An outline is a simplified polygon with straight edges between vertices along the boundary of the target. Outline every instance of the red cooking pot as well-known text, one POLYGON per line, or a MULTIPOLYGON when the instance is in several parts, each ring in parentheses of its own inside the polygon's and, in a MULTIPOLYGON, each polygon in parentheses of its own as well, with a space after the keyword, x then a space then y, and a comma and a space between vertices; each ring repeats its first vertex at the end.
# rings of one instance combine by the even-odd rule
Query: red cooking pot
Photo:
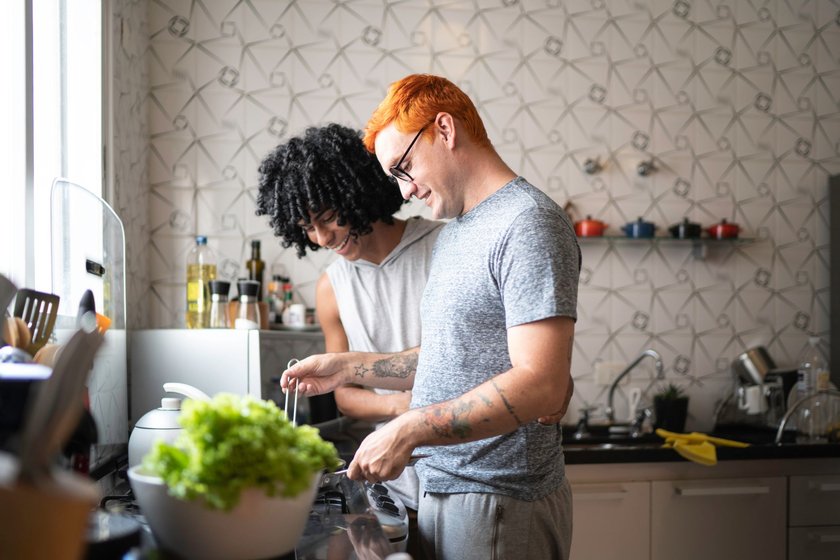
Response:
POLYGON ((716 239, 732 239, 737 238, 741 227, 738 224, 728 223, 726 219, 722 219, 721 223, 710 226, 706 230, 710 237, 716 239))
POLYGON ((590 215, 587 215, 586 219, 575 222, 574 225, 575 231, 578 237, 595 237, 602 236, 607 228, 607 224, 597 219, 592 219, 590 215))

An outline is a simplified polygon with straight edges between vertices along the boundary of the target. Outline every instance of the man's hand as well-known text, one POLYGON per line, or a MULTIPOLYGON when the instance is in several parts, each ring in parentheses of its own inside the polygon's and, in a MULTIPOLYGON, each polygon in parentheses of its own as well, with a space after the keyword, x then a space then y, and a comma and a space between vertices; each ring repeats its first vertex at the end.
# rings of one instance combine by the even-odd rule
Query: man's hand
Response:
POLYGON ((388 422, 381 428, 373 432, 364 439, 361 444, 348 468, 347 476, 354 480, 366 480, 370 482, 377 482, 395 479, 400 475, 410 461, 412 452, 415 446, 411 442, 410 427, 412 412, 408 412, 388 422))
POLYGON ((323 354, 307 357, 283 372, 280 383, 282 389, 287 392, 297 390, 303 395, 309 396, 327 393, 348 382, 346 376, 346 353, 338 354, 323 354), (298 382, 300 387, 295 387, 298 382))

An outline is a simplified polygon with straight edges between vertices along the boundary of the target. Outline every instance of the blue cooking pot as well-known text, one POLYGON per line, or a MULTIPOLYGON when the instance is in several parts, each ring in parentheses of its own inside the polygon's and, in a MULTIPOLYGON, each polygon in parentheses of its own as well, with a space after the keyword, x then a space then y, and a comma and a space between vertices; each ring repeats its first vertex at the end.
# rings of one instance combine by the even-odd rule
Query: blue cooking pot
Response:
POLYGON ((626 236, 632 238, 650 238, 654 236, 656 228, 654 223, 645 221, 640 217, 634 222, 629 222, 621 228, 625 233, 626 236))

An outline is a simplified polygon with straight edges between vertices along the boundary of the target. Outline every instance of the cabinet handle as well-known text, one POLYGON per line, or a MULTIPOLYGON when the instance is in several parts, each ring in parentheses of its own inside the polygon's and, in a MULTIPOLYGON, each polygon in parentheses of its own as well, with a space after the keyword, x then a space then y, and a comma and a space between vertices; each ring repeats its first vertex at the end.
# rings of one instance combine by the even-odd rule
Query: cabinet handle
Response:
POLYGON ((809 540, 827 544, 830 543, 840 543, 840 535, 836 534, 819 534, 809 533, 809 540))
POLYGON ((836 492, 840 491, 840 483, 817 483, 813 482, 809 485, 810 489, 819 491, 820 492, 836 492))
POLYGON ((770 493, 770 488, 766 486, 743 486, 721 487, 701 487, 695 488, 675 486, 675 493, 679 495, 688 497, 707 496, 744 495, 761 495, 770 493))
POLYGON ((614 487, 601 487, 597 489, 578 489, 574 491, 573 495, 575 499, 582 501, 620 500, 624 499, 628 493, 627 490, 620 486, 614 487))

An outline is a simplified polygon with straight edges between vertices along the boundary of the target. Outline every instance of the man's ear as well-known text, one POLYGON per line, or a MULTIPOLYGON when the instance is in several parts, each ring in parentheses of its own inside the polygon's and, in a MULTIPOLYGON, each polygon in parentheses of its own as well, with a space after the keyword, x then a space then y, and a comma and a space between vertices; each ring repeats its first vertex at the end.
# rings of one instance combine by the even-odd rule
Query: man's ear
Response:
POLYGON ((435 122, 437 133, 445 144, 450 147, 454 147, 456 135, 455 121, 451 114, 445 112, 441 112, 437 114, 435 122))

